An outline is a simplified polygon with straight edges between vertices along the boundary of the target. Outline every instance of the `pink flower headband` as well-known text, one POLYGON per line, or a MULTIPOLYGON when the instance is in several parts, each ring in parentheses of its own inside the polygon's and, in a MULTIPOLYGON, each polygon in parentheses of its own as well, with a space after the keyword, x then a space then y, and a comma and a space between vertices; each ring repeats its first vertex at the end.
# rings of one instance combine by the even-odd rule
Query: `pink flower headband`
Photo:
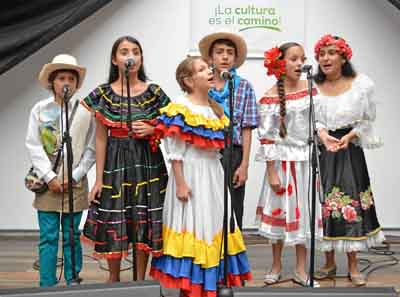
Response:
POLYGON ((347 60, 350 60, 352 56, 352 50, 345 40, 342 38, 337 38, 339 39, 334 38, 331 34, 325 34, 316 44, 314 49, 315 55, 315 57, 318 61, 318 57, 320 52, 321 47, 329 46, 330 45, 335 45, 338 52, 346 57, 347 60))

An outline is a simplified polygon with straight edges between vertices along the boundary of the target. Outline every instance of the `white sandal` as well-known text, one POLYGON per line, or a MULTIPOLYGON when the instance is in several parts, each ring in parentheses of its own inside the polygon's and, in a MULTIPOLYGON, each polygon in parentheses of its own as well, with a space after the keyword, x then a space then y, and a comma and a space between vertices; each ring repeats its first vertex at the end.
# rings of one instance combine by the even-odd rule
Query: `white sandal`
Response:
POLYGON ((277 283, 281 278, 281 272, 276 273, 272 273, 272 271, 266 273, 264 277, 264 283, 267 285, 271 285, 277 283))

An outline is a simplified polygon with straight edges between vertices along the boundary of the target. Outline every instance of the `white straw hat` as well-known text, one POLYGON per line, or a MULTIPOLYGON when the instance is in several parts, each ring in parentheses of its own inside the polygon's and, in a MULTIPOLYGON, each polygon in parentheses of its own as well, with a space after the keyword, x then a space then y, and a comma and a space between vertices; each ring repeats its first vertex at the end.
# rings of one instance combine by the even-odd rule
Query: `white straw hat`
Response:
POLYGON ((79 78, 77 89, 79 89, 81 86, 85 77, 86 72, 86 68, 78 65, 76 58, 70 55, 66 54, 61 54, 54 57, 51 63, 45 64, 39 74, 38 79, 42 86, 47 89, 51 90, 51 85, 49 81, 49 77, 51 73, 57 70, 74 70, 78 72, 79 78))
POLYGON ((234 65, 235 68, 239 68, 243 64, 246 59, 247 55, 247 46, 245 41, 243 37, 236 33, 231 32, 224 30, 207 35, 201 39, 198 46, 202 57, 207 61, 208 61, 210 57, 209 54, 210 48, 214 41, 221 39, 226 39, 230 40, 235 44, 237 51, 237 56, 234 65))

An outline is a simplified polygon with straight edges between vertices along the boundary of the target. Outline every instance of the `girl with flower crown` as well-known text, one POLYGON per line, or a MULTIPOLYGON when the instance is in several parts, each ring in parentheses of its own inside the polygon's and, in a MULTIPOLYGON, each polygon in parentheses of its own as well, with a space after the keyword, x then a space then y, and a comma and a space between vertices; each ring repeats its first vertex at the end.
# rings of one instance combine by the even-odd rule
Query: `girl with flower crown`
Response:
MULTIPOLYGON (((277 79, 277 83, 259 100, 258 107, 260 118, 260 124, 258 128, 260 147, 256 155, 256 161, 266 162, 266 171, 257 209, 257 218, 260 234, 272 240, 273 265, 270 271, 265 275, 264 282, 269 285, 280 281, 282 268, 281 257, 283 245, 294 245, 296 249, 296 268, 294 272, 294 281, 306 287, 309 283, 306 268, 306 246, 309 242, 310 236, 309 205, 308 201, 309 179, 308 121, 309 115, 309 93, 306 81, 300 80, 301 74, 301 67, 306 59, 302 46, 297 43, 290 42, 268 50, 265 54, 265 60, 264 64, 268 70, 268 75, 274 75, 277 79)), ((317 238, 322 236, 321 220, 316 219, 316 226, 317 238)), ((312 89, 314 96, 317 90, 312 89)))
MULTIPOLYGON (((220 156, 219 151, 224 145, 224 127, 229 123, 222 108, 208 96, 208 91, 213 85, 213 74, 206 62, 199 58, 188 57, 180 63, 175 74, 180 87, 188 94, 181 97, 161 110, 160 122, 156 129, 165 139, 165 146, 172 168, 167 187, 163 215, 163 256, 154 260, 152 264, 151 275, 160 281, 164 287, 181 288, 181 296, 216 296, 216 287, 223 277, 223 252, 221 251, 224 207, 223 202, 223 170, 219 160, 220 156)), ((238 286, 243 281, 251 278, 245 247, 240 230, 237 226, 233 233, 228 233, 228 245, 229 275, 228 284, 238 286)))
POLYGON ((329 34, 322 37, 315 46, 315 57, 319 64, 318 72, 315 77, 319 92, 319 106, 316 113, 317 127, 320 139, 324 145, 321 149, 320 161, 321 169, 321 179, 325 195, 325 201, 323 205, 323 216, 324 240, 321 246, 322 250, 326 252, 326 264, 321 270, 317 272, 315 277, 320 279, 336 275, 335 251, 347 252, 349 277, 353 284, 358 286, 366 284, 366 279, 358 270, 356 252, 367 249, 382 242, 384 236, 376 216, 375 201, 372 192, 366 163, 363 148, 375 148, 382 145, 381 140, 374 135, 373 123, 375 119, 376 107, 373 99, 374 83, 364 74, 356 74, 350 61, 352 54, 352 50, 344 39, 329 34))

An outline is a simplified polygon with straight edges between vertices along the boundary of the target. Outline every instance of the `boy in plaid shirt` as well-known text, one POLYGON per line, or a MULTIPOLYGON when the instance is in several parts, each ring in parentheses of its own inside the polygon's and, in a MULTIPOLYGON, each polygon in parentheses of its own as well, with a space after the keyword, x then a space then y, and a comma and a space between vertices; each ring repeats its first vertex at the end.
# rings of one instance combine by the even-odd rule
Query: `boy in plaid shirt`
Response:
POLYGON ((217 32, 203 37, 199 43, 200 52, 202 56, 214 69, 214 76, 215 88, 210 90, 209 96, 219 103, 224 109, 227 115, 229 112, 229 95, 228 82, 221 78, 222 71, 229 71, 233 78, 234 82, 234 103, 233 101, 234 112, 233 116, 234 122, 232 167, 233 173, 233 189, 230 189, 232 202, 236 218, 240 229, 242 229, 243 210, 245 191, 245 185, 248 175, 248 169, 252 135, 252 129, 256 128, 258 124, 258 117, 255 92, 251 84, 245 79, 236 74, 236 69, 240 67, 245 61, 247 53, 247 47, 245 41, 240 35, 228 32, 217 32))

